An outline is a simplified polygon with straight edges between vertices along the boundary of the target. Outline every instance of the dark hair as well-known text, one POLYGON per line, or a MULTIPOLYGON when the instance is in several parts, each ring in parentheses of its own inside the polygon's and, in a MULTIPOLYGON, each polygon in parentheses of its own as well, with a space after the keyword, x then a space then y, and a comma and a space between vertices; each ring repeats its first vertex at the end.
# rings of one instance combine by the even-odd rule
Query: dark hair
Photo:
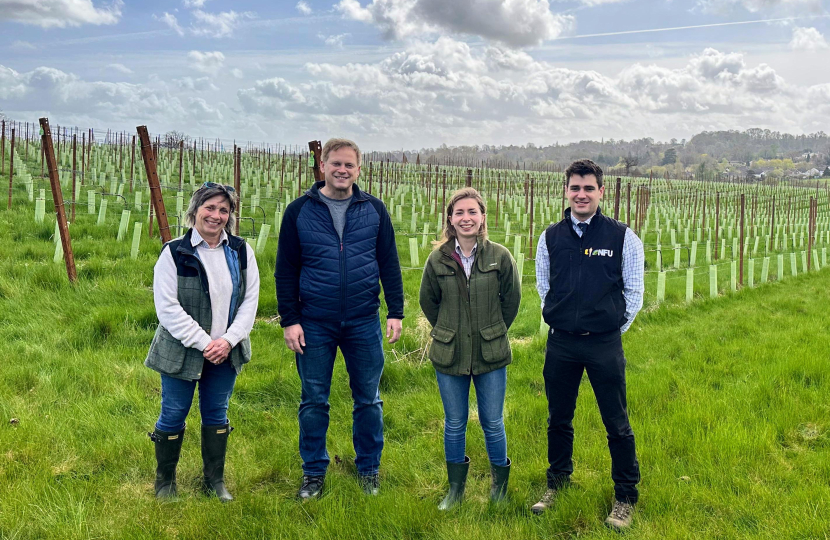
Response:
POLYGON ((596 178, 598 187, 603 187, 603 172, 599 165, 588 159, 583 159, 572 162, 565 172, 567 186, 569 183, 570 177, 574 175, 585 176, 593 174, 596 178))
POLYGON ((229 217, 224 229, 228 235, 233 234, 236 222, 235 209, 236 211, 236 201, 234 193, 230 192, 223 186, 210 187, 202 186, 194 192, 191 198, 188 209, 185 213, 185 223, 190 227, 194 227, 195 223, 196 214, 199 208, 208 200, 218 195, 224 196, 229 204, 229 217))

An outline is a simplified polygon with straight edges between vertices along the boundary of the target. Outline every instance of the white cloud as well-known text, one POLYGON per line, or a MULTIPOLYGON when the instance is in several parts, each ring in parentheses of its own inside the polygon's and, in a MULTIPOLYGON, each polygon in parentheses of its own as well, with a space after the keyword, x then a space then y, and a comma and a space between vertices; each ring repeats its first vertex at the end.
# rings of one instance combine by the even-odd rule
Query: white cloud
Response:
POLYGON ((105 24, 114 24, 119 21, 123 4, 122 0, 114 0, 110 3, 101 7, 96 7, 91 0, 0 0, 0 21, 6 20, 39 26, 45 28, 75 26, 86 24, 100 25, 105 24))
MULTIPOLYGON (((172 129, 191 130, 196 125, 202 132, 209 130, 219 132, 229 113, 228 107, 221 101, 208 102, 202 98, 192 96, 192 92, 173 84, 151 77, 141 84, 119 82, 87 81, 74 74, 43 66, 28 72, 18 72, 0 64, 0 98, 9 117, 15 117, 15 111, 27 111, 62 119, 61 124, 88 126, 131 126, 146 124, 158 133, 172 129)), ((206 85, 205 79, 199 79, 196 87, 206 85)))
POLYGON ((301 1, 298 1, 295 7, 301 14, 306 15, 310 15, 312 12, 312 8, 303 0, 299 0, 301 1))
POLYGON ((458 0, 450 2, 443 0, 373 0, 364 8, 358 0, 341 0, 334 7, 347 18, 373 24, 381 30, 386 39, 403 39, 421 36, 425 34, 458 34, 478 36, 490 40, 500 42, 512 47, 530 46, 558 36, 572 28, 575 20, 572 16, 551 13, 548 0, 458 0))
POLYGON ((165 24, 173 30, 180 36, 184 36, 184 31, 178 23, 176 16, 168 12, 164 12, 162 16, 153 15, 154 19, 158 20, 165 24))
POLYGON ((183 0, 183 5, 187 8, 202 8, 208 0, 183 0))
POLYGON ((215 13, 208 13, 196 8, 193 12, 194 23, 190 27, 194 35, 205 36, 217 38, 230 37, 234 31, 244 19, 254 18, 256 14, 249 12, 238 13, 234 11, 215 13))
POLYGON ((11 47, 16 50, 20 51, 31 50, 36 50, 37 48, 35 45, 27 41, 17 40, 12 43, 11 47))
POLYGON ((334 47, 341 49, 343 48, 343 43, 346 38, 352 35, 349 33, 345 33, 343 34, 326 36, 322 34, 318 34, 318 38, 324 41, 325 44, 334 47))
POLYGON ((830 82, 813 86, 795 86, 769 66, 736 52, 705 49, 670 67, 637 62, 615 73, 563 67, 505 46, 472 46, 445 36, 434 42, 411 42, 402 50, 374 62, 307 63, 302 73, 265 66, 263 75, 253 62, 240 70, 220 51, 193 51, 179 57, 172 76, 135 77, 136 83, 86 80, 72 73, 44 66, 23 73, 0 64, 0 101, 7 116, 20 118, 53 115, 61 124, 121 128, 147 123, 155 132, 176 129, 198 136, 281 141, 310 140, 332 128, 370 148, 414 148, 441 144, 498 144, 567 141, 582 139, 652 137, 665 140, 708 130, 759 127, 799 133, 824 129, 830 122, 830 82))
POLYGON ((404 50, 375 63, 337 65, 325 63, 305 65, 308 76, 302 83, 278 77, 261 80, 236 92, 244 114, 251 122, 283 120, 298 129, 321 130, 335 122, 342 132, 386 148, 395 142, 409 147, 445 141, 459 143, 507 143, 516 141, 649 136, 666 139, 707 129, 733 129, 756 125, 800 132, 819 122, 830 122, 830 101, 822 102, 830 87, 811 90, 791 86, 767 64, 749 65, 743 54, 707 49, 689 58, 684 66, 676 69, 636 63, 614 76, 587 70, 568 69, 534 59, 525 52, 491 47, 473 50, 466 44, 443 36, 434 43, 412 43, 404 50), (808 105, 813 102, 812 110, 827 111, 817 118, 808 105), (414 135, 411 126, 420 126, 414 135))
POLYGON ((697 6, 705 13, 722 14, 728 14, 738 10, 743 10, 753 13, 759 13, 772 14, 784 16, 803 15, 809 12, 818 13, 822 10, 822 0, 697 0, 697 6))
POLYGON ((210 77, 200 77, 195 79, 191 77, 184 77, 173 80, 173 84, 179 89, 198 92, 206 89, 214 91, 220 90, 213 84, 210 77))
POLYGON ((223 67, 225 59, 224 54, 218 51, 208 52, 194 51, 189 52, 187 56, 188 60, 190 60, 190 66, 197 71, 210 74, 216 74, 223 67))
POLYGON ((792 40, 790 42, 790 48, 797 51, 815 51, 823 49, 828 49, 828 43, 823 35, 815 28, 794 27, 792 40))
POLYGON ((124 65, 119 63, 113 63, 108 65, 107 64, 107 68, 125 74, 133 74, 134 72, 130 69, 124 65))

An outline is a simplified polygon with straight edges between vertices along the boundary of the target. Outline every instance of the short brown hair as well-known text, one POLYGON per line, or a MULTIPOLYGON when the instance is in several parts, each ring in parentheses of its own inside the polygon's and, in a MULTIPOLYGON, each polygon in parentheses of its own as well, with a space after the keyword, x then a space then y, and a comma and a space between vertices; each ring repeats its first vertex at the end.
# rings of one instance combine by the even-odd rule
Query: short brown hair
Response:
POLYGON ((351 140, 343 138, 333 138, 328 140, 322 148, 321 159, 323 163, 327 162, 328 157, 331 152, 336 151, 342 148, 352 148, 356 154, 357 160, 357 166, 361 167, 362 158, 360 150, 357 144, 351 140))
POLYGON ((203 205, 210 199, 218 195, 224 196, 229 205, 229 216, 224 229, 227 234, 231 235, 235 229, 236 223, 236 217, 235 213, 237 202, 236 197, 234 192, 230 192, 225 186, 216 185, 212 187, 203 186, 193 192, 188 208, 185 213, 184 220, 186 225, 191 228, 195 226, 196 215, 199 208, 203 205))
MULTIPOLYGON (((436 248, 457 238, 457 234, 454 227, 451 223, 451 217, 453 213, 454 205, 459 201, 468 198, 472 198, 478 203, 482 216, 486 216, 486 205, 484 199, 478 191, 471 187, 466 187, 457 190, 453 193, 447 206, 445 218, 445 225, 441 240, 434 242, 436 248)), ((479 231, 478 238, 487 239, 487 232, 486 219, 483 219, 479 231)))
POLYGON ((593 174, 597 180, 597 186, 601 188, 603 185, 603 171, 598 165, 589 159, 583 159, 572 162, 565 172, 566 180, 566 185, 568 185, 570 177, 574 175, 585 176, 593 174))

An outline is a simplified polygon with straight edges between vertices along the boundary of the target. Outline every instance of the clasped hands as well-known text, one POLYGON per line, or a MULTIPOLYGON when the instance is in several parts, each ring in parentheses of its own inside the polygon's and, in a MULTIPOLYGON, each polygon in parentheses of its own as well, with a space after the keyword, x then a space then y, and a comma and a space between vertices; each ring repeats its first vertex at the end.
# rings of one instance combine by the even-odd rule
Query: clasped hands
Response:
POLYGON ((220 364, 226 360, 232 348, 229 342, 223 338, 218 338, 211 341, 205 348, 203 352, 204 358, 210 362, 216 365, 220 364))

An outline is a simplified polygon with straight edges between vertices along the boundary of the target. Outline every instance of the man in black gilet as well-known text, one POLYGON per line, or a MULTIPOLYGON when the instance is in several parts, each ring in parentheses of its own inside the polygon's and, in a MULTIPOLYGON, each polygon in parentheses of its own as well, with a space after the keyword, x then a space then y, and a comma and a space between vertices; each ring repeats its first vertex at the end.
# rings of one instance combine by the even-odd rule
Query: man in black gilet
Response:
POLYGON ((553 504, 558 491, 568 483, 573 470, 573 420, 578 390, 584 369, 593 388, 607 433, 615 491, 614 505, 605 523, 616 530, 630 527, 638 493, 636 485, 640 481, 639 465, 636 457, 634 435, 627 415, 625 372, 625 360, 620 335, 627 330, 642 306, 644 263, 643 244, 633 231, 624 224, 602 214, 599 204, 604 192, 602 169, 590 160, 580 160, 571 164, 565 173, 569 206, 562 221, 548 227, 539 240, 536 259, 537 289, 543 302, 543 318, 551 329, 548 339, 543 373, 549 409, 547 492, 532 508, 533 513, 540 514, 553 504))

